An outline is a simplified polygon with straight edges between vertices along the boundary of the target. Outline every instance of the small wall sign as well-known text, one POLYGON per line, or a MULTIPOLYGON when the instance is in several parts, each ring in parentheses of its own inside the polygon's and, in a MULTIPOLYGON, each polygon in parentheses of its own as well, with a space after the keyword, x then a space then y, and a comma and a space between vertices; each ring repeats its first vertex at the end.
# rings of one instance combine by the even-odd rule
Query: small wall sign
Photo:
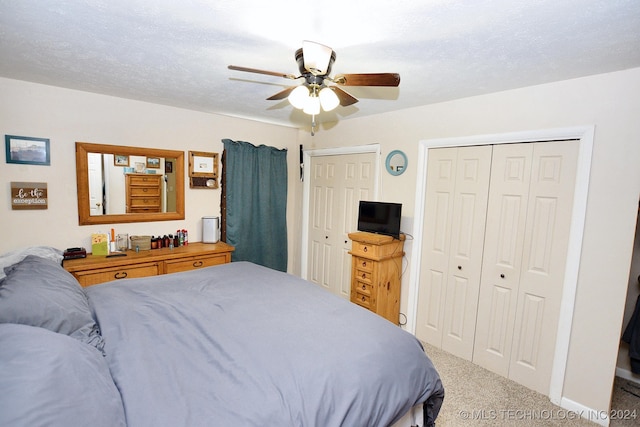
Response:
POLYGON ((11 182, 11 204, 13 210, 37 210, 48 209, 47 183, 25 182, 11 182))

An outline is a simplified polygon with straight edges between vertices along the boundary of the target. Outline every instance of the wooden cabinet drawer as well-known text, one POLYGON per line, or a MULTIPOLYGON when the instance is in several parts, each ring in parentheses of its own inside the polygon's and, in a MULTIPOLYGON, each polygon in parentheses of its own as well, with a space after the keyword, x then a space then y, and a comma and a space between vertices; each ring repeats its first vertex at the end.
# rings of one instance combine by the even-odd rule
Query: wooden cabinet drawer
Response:
POLYGON ((356 269, 355 278, 359 281, 364 281, 370 283, 371 283, 372 279, 372 273, 369 271, 362 270, 358 269, 356 269))
POLYGON ((160 187, 156 185, 152 187, 136 187, 132 186, 130 190, 131 197, 160 197, 160 187))
POLYGON ((159 175, 147 175, 142 174, 138 175, 130 175, 130 186, 158 186, 161 178, 159 175))
POLYGON ((155 262, 153 263, 146 263, 119 267, 115 267, 83 271, 73 273, 83 287, 119 279, 143 277, 157 275, 161 274, 160 263, 155 262))
POLYGON ((373 285, 370 283, 360 281, 356 281, 355 283, 355 287, 354 291, 361 294, 372 295, 373 295, 373 285))
POLYGON ((184 259, 180 260, 172 261, 171 260, 165 261, 165 265, 164 272, 165 274, 191 270, 223 264, 230 262, 230 254, 218 254, 213 256, 201 257, 197 257, 185 260, 184 259))
POLYGON ((373 268, 375 262, 369 259, 365 258, 361 258, 357 257, 359 258, 355 258, 356 265, 356 269, 365 271, 370 272, 374 269, 373 268))
POLYGON ((359 292, 356 292, 355 296, 356 297, 352 296, 351 301, 361 306, 370 310, 375 311, 375 304, 372 295, 359 292))
POLYGON ((403 253, 403 241, 394 240, 387 244, 377 245, 364 242, 352 241, 352 248, 351 253, 356 256, 364 257, 375 260, 380 260, 395 256, 402 255, 403 253))
POLYGON ((153 207, 143 208, 139 207, 137 208, 133 208, 129 209, 129 213, 155 213, 160 212, 160 208, 158 207, 153 207))
POLYGON ((143 198, 133 197, 131 199, 131 208, 151 208, 160 206, 160 197, 147 197, 143 198))

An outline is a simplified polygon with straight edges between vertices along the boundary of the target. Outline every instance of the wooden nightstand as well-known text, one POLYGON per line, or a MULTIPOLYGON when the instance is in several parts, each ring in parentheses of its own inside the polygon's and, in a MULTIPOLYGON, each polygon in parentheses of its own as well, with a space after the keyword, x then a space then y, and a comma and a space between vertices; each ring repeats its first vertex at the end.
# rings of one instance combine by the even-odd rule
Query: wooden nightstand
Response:
POLYGON ((401 283, 403 248, 405 236, 400 234, 400 240, 389 236, 365 232, 355 232, 348 235, 352 242, 352 250, 348 253, 352 254, 351 301, 385 318, 395 324, 399 324, 400 293, 401 283))

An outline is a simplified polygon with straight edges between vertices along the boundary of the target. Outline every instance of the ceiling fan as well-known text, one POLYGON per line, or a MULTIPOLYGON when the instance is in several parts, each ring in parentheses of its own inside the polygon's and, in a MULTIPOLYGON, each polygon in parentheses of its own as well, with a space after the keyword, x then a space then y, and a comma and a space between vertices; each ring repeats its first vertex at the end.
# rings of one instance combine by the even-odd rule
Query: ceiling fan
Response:
POLYGON ((339 105, 344 106, 355 104, 359 100, 337 86, 377 86, 398 87, 400 82, 400 76, 396 73, 376 73, 340 74, 330 77, 331 70, 337 54, 329 47, 312 41, 303 41, 302 47, 294 52, 300 75, 289 74, 239 66, 229 65, 228 68, 232 70, 269 75, 293 80, 304 79, 304 82, 300 85, 289 87, 271 96, 266 100, 279 100, 287 98, 293 106, 312 116, 312 135, 314 134, 315 122, 315 116, 319 114, 321 110, 330 111, 339 105), (327 85, 328 81, 335 85, 327 85))

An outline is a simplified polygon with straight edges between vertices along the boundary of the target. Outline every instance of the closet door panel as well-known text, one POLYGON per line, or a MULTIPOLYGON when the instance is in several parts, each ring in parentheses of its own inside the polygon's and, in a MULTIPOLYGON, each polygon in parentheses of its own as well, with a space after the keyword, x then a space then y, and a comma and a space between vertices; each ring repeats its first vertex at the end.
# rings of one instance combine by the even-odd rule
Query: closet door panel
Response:
POLYGON ((523 253, 523 264, 518 293, 518 304, 509 377, 514 380, 544 394, 548 393, 552 367, 565 271, 574 194, 578 150, 579 146, 576 141, 534 143, 531 184, 523 253))
POLYGON ((441 347, 442 341, 442 328, 444 313, 444 307, 445 289, 448 269, 453 205, 456 174, 456 164, 457 148, 442 148, 429 150, 427 174, 426 200, 425 213, 423 220, 423 244, 418 302, 419 307, 416 326, 416 337, 436 347, 441 347))
POLYGON ((445 297, 442 348, 458 356, 468 360, 472 359, 481 271, 491 165, 492 146, 461 147, 457 149, 457 161, 451 233, 450 256, 445 297))
POLYGON ((473 361, 483 367, 504 376, 508 375, 513 339, 519 282, 522 263, 522 253, 526 220, 533 148, 533 144, 502 144, 494 147, 487 214, 487 221, 479 298, 473 361))

